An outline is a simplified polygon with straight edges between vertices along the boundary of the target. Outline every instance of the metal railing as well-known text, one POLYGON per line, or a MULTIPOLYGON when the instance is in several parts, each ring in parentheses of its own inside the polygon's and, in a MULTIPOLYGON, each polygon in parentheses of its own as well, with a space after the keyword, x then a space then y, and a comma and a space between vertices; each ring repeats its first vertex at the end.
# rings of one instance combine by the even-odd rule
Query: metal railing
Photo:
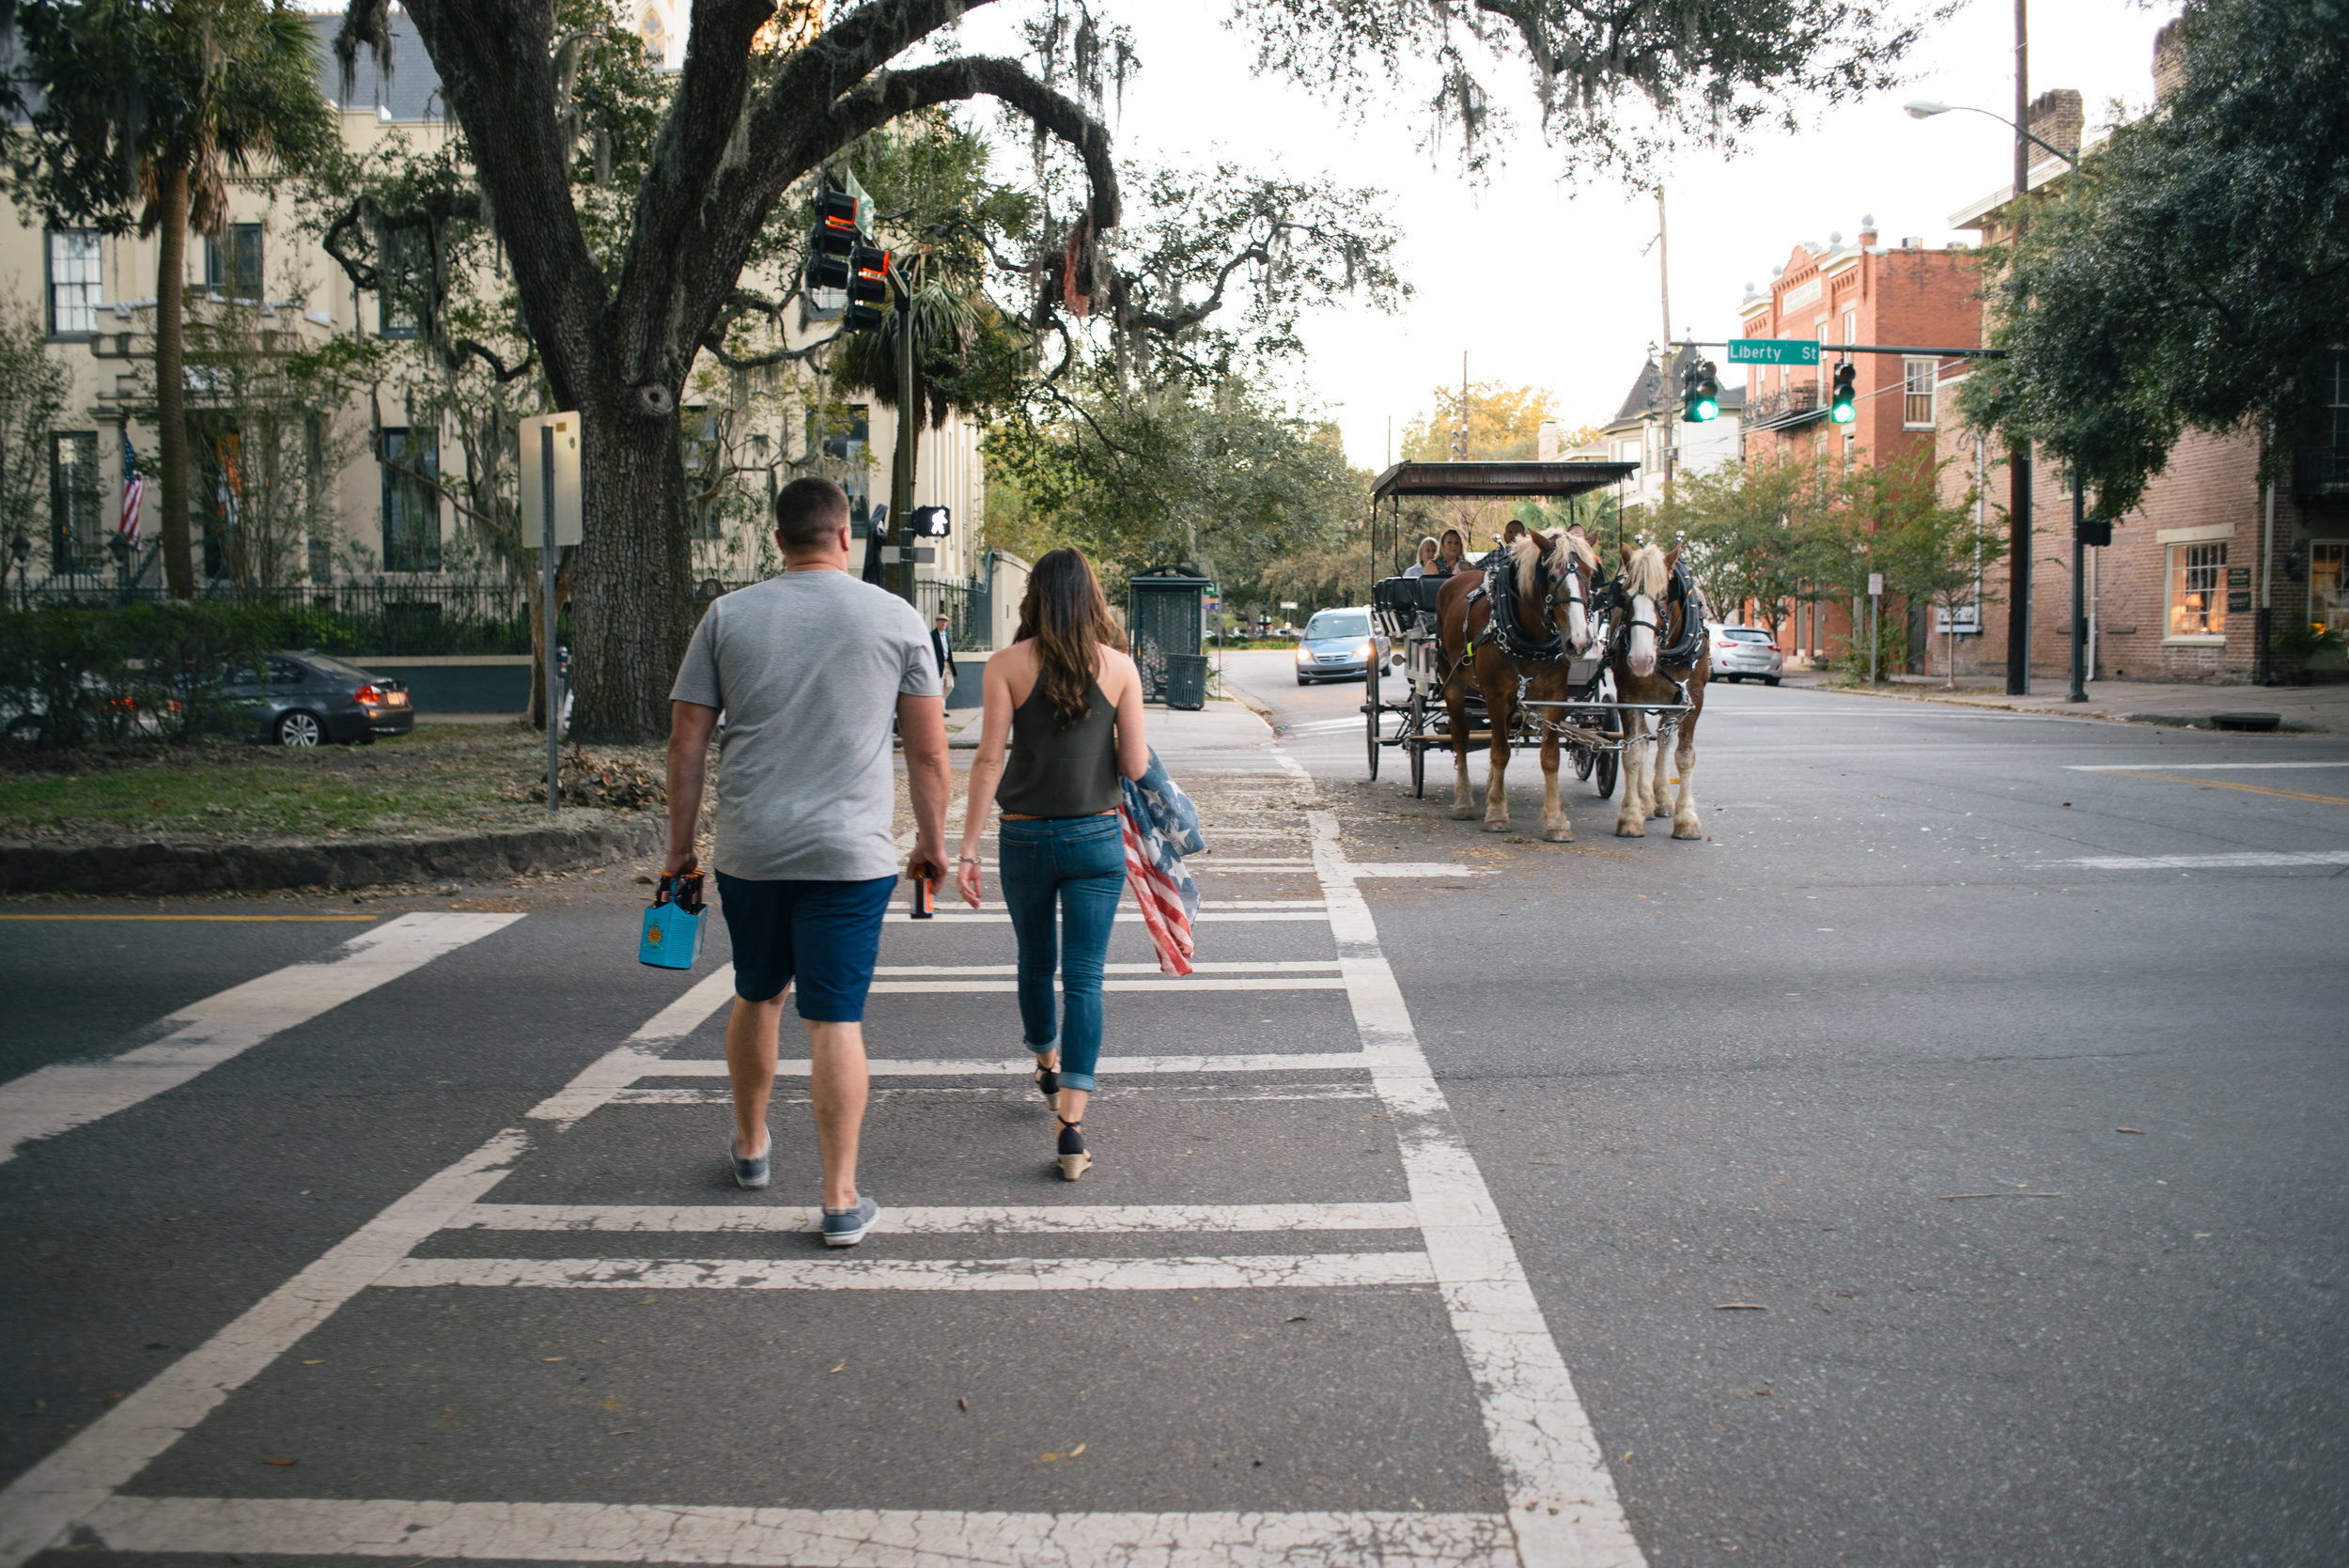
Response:
POLYGON ((1785 387, 1779 392, 1748 397, 1740 417, 1743 427, 1749 429, 1767 429, 1804 423, 1820 416, 1825 411, 1816 383, 1785 387))
POLYGON ((2349 447, 2302 447, 2295 454, 2292 493, 2296 497, 2319 497, 2349 494, 2349 447))
POLYGON ((916 581, 916 602, 926 627, 940 614, 947 616, 950 643, 958 651, 982 651, 991 649, 991 592, 984 582, 933 579, 916 581))
MULTIPOLYGON (((209 584, 197 596, 204 601, 274 612, 281 617, 280 642, 335 654, 439 656, 528 654, 531 650, 530 615, 531 584, 499 582, 376 582, 238 589, 220 583, 209 584)), ((18 609, 98 609, 168 599, 167 590, 152 584, 122 585, 114 574, 72 573, 19 584, 8 599, 18 609)))

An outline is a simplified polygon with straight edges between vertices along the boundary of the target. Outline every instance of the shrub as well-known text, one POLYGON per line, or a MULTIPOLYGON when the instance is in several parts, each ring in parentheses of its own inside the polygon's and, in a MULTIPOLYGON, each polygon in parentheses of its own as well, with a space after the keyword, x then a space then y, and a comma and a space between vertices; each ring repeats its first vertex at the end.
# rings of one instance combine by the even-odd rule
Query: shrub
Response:
POLYGON ((259 657, 273 644, 274 617, 268 613, 210 603, 140 603, 117 609, 0 612, 0 714, 11 741, 55 750, 117 741, 144 734, 175 740, 236 727, 238 703, 226 688, 259 675, 259 657))

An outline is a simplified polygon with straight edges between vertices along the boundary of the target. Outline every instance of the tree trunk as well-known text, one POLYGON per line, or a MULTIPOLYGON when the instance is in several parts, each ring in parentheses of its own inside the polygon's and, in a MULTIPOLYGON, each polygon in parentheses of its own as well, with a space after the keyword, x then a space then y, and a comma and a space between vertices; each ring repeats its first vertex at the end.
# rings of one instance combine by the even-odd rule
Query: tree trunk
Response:
POLYGON ((162 185, 156 313, 157 411, 161 494, 161 535, 169 596, 178 599, 193 598, 195 587, 190 532, 189 454, 185 411, 184 338, 183 334, 185 258, 190 174, 184 166, 168 171, 162 185))
POLYGON ((573 736, 588 739, 636 743, 662 739, 669 730, 668 693, 692 627, 691 546, 682 524, 684 484, 675 411, 658 418, 637 411, 635 396, 612 377, 581 377, 583 543, 574 553, 571 567, 573 736))

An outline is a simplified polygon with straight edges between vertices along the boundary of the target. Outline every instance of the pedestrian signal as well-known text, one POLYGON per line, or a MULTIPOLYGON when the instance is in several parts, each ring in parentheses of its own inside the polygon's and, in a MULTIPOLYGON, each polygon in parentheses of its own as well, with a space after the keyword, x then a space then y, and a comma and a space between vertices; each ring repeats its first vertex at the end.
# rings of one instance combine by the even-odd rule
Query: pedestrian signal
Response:
POLYGON ((1833 379, 1829 418, 1835 424, 1850 424, 1856 417, 1856 365, 1848 360, 1837 365, 1833 379))

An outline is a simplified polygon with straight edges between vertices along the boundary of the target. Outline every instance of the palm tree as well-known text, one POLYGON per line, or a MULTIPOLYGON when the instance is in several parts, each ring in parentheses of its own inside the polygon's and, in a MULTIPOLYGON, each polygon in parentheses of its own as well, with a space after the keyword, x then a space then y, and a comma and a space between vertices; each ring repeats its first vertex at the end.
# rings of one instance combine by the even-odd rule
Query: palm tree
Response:
POLYGON ((319 57, 310 21, 285 0, 27 0, 15 11, 23 47, 19 82, 38 94, 39 108, 7 132, 9 189, 52 224, 160 236, 156 295, 156 376, 164 564, 172 596, 192 598, 195 582, 190 539, 183 290, 189 230, 218 239, 226 232, 228 177, 251 173, 271 161, 296 167, 334 142, 337 118, 318 86, 319 57))

